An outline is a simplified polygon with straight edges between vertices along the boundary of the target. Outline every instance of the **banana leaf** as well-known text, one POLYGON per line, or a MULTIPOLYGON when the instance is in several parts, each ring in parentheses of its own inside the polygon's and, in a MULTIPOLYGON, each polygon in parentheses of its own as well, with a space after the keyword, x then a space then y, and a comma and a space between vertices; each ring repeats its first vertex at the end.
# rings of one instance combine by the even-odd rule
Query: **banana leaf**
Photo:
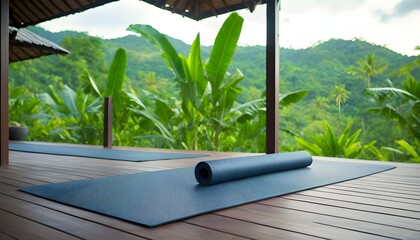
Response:
POLYGON ((127 61, 126 53, 124 49, 120 48, 116 52, 109 71, 107 84, 105 92, 103 95, 106 97, 109 97, 111 96, 116 99, 121 90, 125 77, 126 73, 127 61))
POLYGON ((217 37, 216 37, 212 51, 211 51, 209 60, 206 66, 206 72, 209 79, 214 89, 219 89, 222 84, 224 78, 232 59, 236 49, 238 40, 242 29, 243 22, 243 18, 236 13, 232 13, 226 20, 218 33, 217 37))

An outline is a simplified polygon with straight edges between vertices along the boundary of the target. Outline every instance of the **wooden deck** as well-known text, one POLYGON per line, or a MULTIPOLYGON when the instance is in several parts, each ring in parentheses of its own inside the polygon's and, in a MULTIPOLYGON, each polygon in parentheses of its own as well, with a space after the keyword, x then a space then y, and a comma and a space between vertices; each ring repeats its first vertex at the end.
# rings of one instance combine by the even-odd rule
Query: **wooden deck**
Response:
MULTIPOLYGON (((21 186, 60 182, 79 179, 95 178, 113 175, 194 166, 199 160, 236 156, 245 154, 206 152, 211 155, 203 158, 145 162, 140 163, 14 152, 10 152, 10 166, 0 168, 0 239, 218 239, 420 239, 420 165, 395 163, 396 169, 355 180, 288 195, 224 210, 153 228, 149 228, 71 207, 26 194, 16 189, 21 186)), ((328 159, 334 161, 347 161, 342 159, 328 159)))

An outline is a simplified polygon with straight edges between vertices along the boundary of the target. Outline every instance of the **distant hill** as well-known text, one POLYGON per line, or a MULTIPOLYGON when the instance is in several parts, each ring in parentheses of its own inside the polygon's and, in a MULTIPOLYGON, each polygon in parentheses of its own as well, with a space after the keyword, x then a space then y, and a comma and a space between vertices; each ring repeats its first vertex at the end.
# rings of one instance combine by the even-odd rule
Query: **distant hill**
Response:
MULTIPOLYGON (((373 53, 382 61, 389 66, 387 71, 381 76, 376 77, 372 81, 373 86, 382 86, 386 78, 402 66, 413 62, 416 57, 410 57, 399 54, 382 46, 375 45, 358 39, 350 40, 332 39, 309 48, 296 50, 280 48, 281 76, 282 91, 289 91, 308 88, 312 90, 309 96, 326 95, 331 87, 337 84, 345 84, 352 90, 363 88, 362 80, 355 84, 354 80, 345 72, 350 65, 355 65, 358 59, 365 58, 366 54, 373 53)), ((117 48, 123 48, 127 51, 129 68, 127 72, 129 79, 136 79, 138 71, 147 72, 157 72, 157 78, 172 79, 172 74, 161 57, 160 51, 143 38, 135 35, 130 35, 114 39, 101 39, 106 50, 105 54, 106 60, 110 62, 117 48)), ((237 50, 230 68, 231 71, 238 69, 244 74, 245 78, 242 85, 246 88, 253 86, 263 91, 265 85, 265 46, 251 46, 243 47, 239 46, 237 50)), ((65 37, 86 36, 86 33, 68 31, 53 33, 38 27, 30 27, 30 30, 59 44, 65 37)), ((179 53, 187 56, 191 46, 177 39, 167 36, 179 53)), ((208 57, 212 47, 202 47, 202 55, 204 59, 208 57)), ((403 79, 395 78, 396 84, 403 79)), ((415 72, 416 77, 420 77, 420 72, 415 72)))
MULTIPOLYGON (((355 64, 358 59, 365 57, 367 53, 374 53, 378 59, 382 59, 389 65, 389 69, 395 69, 405 64, 412 62, 416 57, 409 57, 400 54, 381 46, 376 45, 360 40, 350 40, 332 39, 309 48, 296 50, 281 48, 280 53, 281 63, 288 65, 289 64, 302 68, 316 68, 327 62, 339 63, 342 67, 347 67, 355 64)), ((104 39, 102 40, 107 49, 106 54, 107 60, 110 61, 116 49, 121 47, 125 49, 129 54, 132 67, 139 69, 143 69, 152 71, 153 67, 149 69, 149 64, 158 61, 164 62, 160 57, 160 51, 141 37, 134 35, 129 35, 124 37, 113 39, 104 39)), ((232 69, 238 68, 244 73, 247 78, 256 78, 250 80, 253 82, 264 77, 265 63, 265 47, 261 46, 250 46, 244 47, 238 46, 231 68, 232 69)), ((38 27, 29 27, 30 30, 58 44, 66 37, 86 36, 86 33, 67 31, 53 33, 38 27)), ((178 52, 187 56, 191 45, 185 43, 180 40, 167 36, 170 41, 178 52)), ((204 58, 208 57, 211 47, 202 47, 202 54, 204 58)), ((171 77, 169 71, 165 71, 161 74, 166 77, 171 77)))

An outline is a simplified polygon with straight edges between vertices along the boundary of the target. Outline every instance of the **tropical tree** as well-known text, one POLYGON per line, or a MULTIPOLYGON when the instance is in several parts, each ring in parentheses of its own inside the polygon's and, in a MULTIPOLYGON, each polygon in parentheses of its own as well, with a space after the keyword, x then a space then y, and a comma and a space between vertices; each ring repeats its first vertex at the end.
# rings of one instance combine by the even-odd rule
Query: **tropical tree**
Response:
POLYGON ((379 75, 388 67, 386 65, 378 61, 375 55, 373 54, 367 54, 366 59, 359 59, 357 62, 357 66, 352 66, 348 69, 348 73, 354 76, 367 81, 367 87, 370 88, 371 86, 371 81, 372 77, 379 75))
POLYGON ((401 128, 407 132, 405 139, 399 139, 394 142, 398 145, 395 147, 381 147, 382 152, 390 158, 400 161, 405 160, 416 162, 420 162, 419 154, 418 150, 420 146, 420 82, 411 76, 408 76, 406 80, 402 85, 402 88, 388 87, 367 89, 368 93, 372 95, 381 106, 371 109, 371 111, 378 113, 396 123, 401 128))
POLYGON ((339 120, 341 120, 341 107, 349 98, 350 92, 346 90, 344 85, 336 85, 332 93, 332 97, 334 98, 336 106, 338 107, 339 116, 339 120))
POLYGON ((383 116, 395 122, 412 136, 413 136, 418 140, 420 140, 420 82, 411 76, 408 76, 406 80, 402 85, 402 88, 389 87, 377 88, 370 88, 366 90, 383 106, 372 108, 371 111, 379 113, 383 116), (393 103, 392 99, 396 99, 393 103))

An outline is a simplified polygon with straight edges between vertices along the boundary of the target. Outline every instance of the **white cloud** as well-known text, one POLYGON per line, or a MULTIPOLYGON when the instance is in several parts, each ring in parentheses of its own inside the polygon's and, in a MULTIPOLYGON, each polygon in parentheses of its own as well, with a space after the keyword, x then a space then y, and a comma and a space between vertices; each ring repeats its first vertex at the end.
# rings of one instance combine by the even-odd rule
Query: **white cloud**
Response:
MULTIPOLYGON (((413 55, 418 54, 413 50, 416 45, 420 45, 420 32, 414 27, 420 20, 420 15, 413 11, 399 16, 392 21, 384 22, 378 16, 378 12, 387 13, 403 12, 399 6, 403 2, 408 2, 414 0, 389 0, 385 1, 369 0, 282 0, 282 9, 280 13, 280 44, 285 47, 304 48, 312 45, 320 41, 325 41, 334 38, 350 39, 361 38, 379 45, 385 45, 393 50, 404 54, 413 55)), ((222 15, 216 18, 209 18, 198 22, 158 8, 144 2, 136 0, 121 0, 85 12, 47 22, 39 25, 51 31, 72 30, 88 32, 89 34, 106 38, 112 38, 121 37, 131 33, 125 30, 129 24, 149 24, 163 33, 191 44, 197 33, 200 32, 202 44, 211 46, 218 31, 228 14, 222 15)), ((244 45, 265 45, 266 33, 265 5, 257 7, 253 14, 246 10, 242 10, 238 12, 245 20, 239 44, 244 45)))

